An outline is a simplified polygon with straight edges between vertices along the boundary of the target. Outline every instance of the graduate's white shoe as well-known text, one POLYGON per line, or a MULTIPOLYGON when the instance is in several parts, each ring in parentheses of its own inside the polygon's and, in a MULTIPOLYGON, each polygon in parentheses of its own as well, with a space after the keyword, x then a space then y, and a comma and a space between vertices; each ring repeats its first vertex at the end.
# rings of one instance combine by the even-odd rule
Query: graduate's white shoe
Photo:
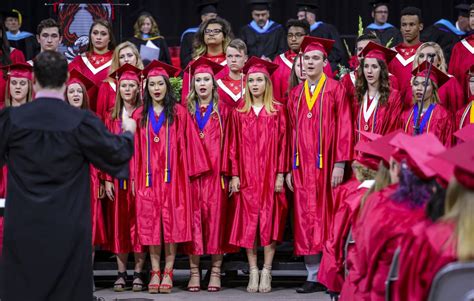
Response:
POLYGON ((258 267, 250 267, 249 276, 249 282, 247 288, 247 292, 251 293, 255 293, 258 292, 259 286, 259 272, 258 267))
POLYGON ((261 272, 260 279, 259 292, 262 293, 267 293, 271 292, 272 288, 271 285, 272 277, 271 273, 271 269, 264 267, 261 272))

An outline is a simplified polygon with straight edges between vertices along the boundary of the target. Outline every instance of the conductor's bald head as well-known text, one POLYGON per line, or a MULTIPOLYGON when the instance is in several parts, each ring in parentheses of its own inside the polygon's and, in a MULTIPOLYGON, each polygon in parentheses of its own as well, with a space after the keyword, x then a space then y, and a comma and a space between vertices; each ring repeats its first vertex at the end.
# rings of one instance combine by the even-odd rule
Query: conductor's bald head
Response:
POLYGON ((64 88, 66 82, 68 77, 68 64, 66 59, 61 53, 54 51, 44 51, 37 55, 35 59, 33 68, 35 81, 35 86, 39 85, 38 89, 49 89, 58 90, 64 88))

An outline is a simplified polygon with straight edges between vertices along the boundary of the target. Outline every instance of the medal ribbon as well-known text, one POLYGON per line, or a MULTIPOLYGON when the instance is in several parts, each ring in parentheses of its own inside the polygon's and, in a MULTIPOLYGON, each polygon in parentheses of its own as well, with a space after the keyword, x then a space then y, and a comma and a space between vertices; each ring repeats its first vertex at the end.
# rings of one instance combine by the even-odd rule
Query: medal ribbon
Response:
MULTIPOLYGON (((431 120, 432 114, 432 112, 435 106, 435 104, 430 104, 423 117, 420 124, 420 134, 424 132, 424 129, 428 122, 428 126, 427 130, 429 130, 429 125, 431 120)), ((418 113, 419 107, 418 109, 418 104, 415 104, 413 112, 414 116, 414 123, 415 127, 418 121, 417 119, 418 117, 418 113)))
POLYGON ((209 104, 203 117, 201 114, 199 104, 197 100, 196 101, 196 110, 195 114, 197 123, 200 131, 203 132, 205 126, 209 120, 211 116, 213 109, 213 101, 209 104))

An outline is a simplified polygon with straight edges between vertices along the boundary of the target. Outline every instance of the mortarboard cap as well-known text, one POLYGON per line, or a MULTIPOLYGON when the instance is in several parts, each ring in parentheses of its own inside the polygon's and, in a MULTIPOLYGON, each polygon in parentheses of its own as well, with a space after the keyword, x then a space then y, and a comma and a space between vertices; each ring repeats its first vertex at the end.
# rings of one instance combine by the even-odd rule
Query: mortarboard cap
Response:
MULTIPOLYGON (((399 130, 394 132, 393 132, 369 142, 364 143, 359 145, 359 144, 356 145, 355 150, 364 153, 364 154, 376 157, 384 161, 385 166, 388 166, 390 159, 390 157, 393 152, 395 148, 389 143, 393 138, 395 136, 404 131, 399 130)), ((359 132, 370 139, 376 137, 373 135, 368 135, 367 132, 359 132)))
POLYGON ((335 42, 334 40, 320 38, 309 36, 305 36, 302 42, 301 47, 301 51, 304 53, 311 51, 318 50, 322 52, 325 56, 329 56, 328 55, 331 51, 335 42))
POLYGON ((30 80, 32 80, 33 71, 33 67, 30 64, 26 63, 16 63, 0 67, 2 69, 6 69, 7 71, 7 76, 9 77, 26 78, 30 80))
POLYGON ((142 70, 142 75, 146 78, 156 76, 161 76, 169 78, 172 77, 176 77, 179 73, 180 71, 181 70, 173 66, 162 62, 157 60, 154 60, 148 64, 144 70, 142 70))
POLYGON ((196 6, 197 10, 200 15, 204 15, 210 13, 217 13, 217 8, 219 1, 217 0, 200 0, 202 1, 197 1, 196 6))
POLYGON ((270 77, 274 71, 278 68, 278 65, 268 61, 259 58, 254 56, 252 56, 246 63, 243 68, 242 72, 247 75, 249 74, 256 73, 263 73, 270 77))
POLYGON ((454 137, 455 136, 462 141, 465 142, 472 140, 474 140, 474 124, 470 124, 460 129, 454 133, 454 137))
POLYGON ((437 157, 453 164, 454 166, 454 175, 458 182, 470 190, 474 190, 474 154, 472 150, 474 149, 474 140, 470 140, 470 141, 460 144, 452 148, 441 154, 437 157))
POLYGON ((201 56, 190 64, 189 63, 188 67, 184 70, 188 72, 190 76, 194 76, 197 73, 208 73, 214 76, 215 75, 219 73, 219 72, 225 67, 208 59, 203 56, 201 56))
MULTIPOLYGON (((430 78, 433 82, 435 82, 438 87, 438 89, 451 78, 445 73, 433 65, 431 69, 430 78)), ((417 67, 417 68, 412 71, 412 75, 416 77, 426 77, 426 76, 428 72, 429 63, 425 60, 424 62, 417 67)))
POLYGON ((310 12, 316 14, 318 7, 319 9, 319 5, 318 1, 314 0, 300 0, 298 1, 297 2, 298 12, 302 12, 300 11, 306 12, 310 12))
POLYGON ((119 68, 110 75, 110 77, 118 81, 119 82, 123 80, 132 80, 138 82, 136 83, 140 83, 140 75, 142 70, 141 70, 135 66, 132 65, 127 63, 128 64, 126 64, 119 68))
POLYGON ((390 0, 370 0, 369 3, 372 8, 375 9, 380 6, 384 5, 388 6, 388 5, 390 2, 390 0))
POLYGON ((247 0, 251 8, 251 11, 258 10, 270 10, 272 0, 247 0))
POLYGON ((437 155, 447 150, 444 146, 434 134, 428 133, 416 136, 411 136, 404 133, 398 133, 390 142, 391 145, 397 148, 396 152, 401 153, 410 169, 419 177, 422 179, 428 179, 433 177, 437 174, 429 164, 429 161, 433 159, 437 155))
POLYGON ((469 13, 470 5, 467 3, 461 3, 457 5, 456 4, 455 8, 457 12, 457 16, 469 17, 469 13))
POLYGON ((385 47, 379 44, 372 41, 369 41, 369 42, 363 49, 359 55, 360 57, 369 58, 374 58, 382 60, 387 64, 397 55, 397 52, 391 49, 385 47))
POLYGON ((74 68, 69 72, 69 78, 67 83, 66 86, 68 86, 72 84, 77 83, 81 84, 88 90, 95 86, 95 83, 92 81, 87 77, 81 73, 78 69, 74 68))

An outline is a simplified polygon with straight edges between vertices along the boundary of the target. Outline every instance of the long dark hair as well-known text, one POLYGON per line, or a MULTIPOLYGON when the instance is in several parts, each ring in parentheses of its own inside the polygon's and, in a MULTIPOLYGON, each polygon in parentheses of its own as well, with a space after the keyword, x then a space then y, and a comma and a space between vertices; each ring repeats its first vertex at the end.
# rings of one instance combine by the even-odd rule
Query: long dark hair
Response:
POLYGON ((114 50, 116 46, 116 42, 113 31, 112 24, 110 21, 103 19, 95 19, 90 28, 88 36, 89 40, 87 51, 92 52, 94 48, 93 47, 91 36, 93 29, 96 25, 101 25, 107 28, 110 40, 108 44, 108 50, 114 50))
MULTIPOLYGON (((0 29, 2 37, 1 38, 1 49, 0 49, 2 53, 0 60, 1 67, 2 66, 6 66, 11 64, 12 62, 10 56, 10 46, 9 42, 7 38, 3 17, 0 16, 0 29)), ((3 75, 6 80, 7 70, 7 69, 3 69, 3 75)))
MULTIPOLYGON (((381 69, 380 72, 379 83, 380 81, 379 90, 380 97, 379 102, 382 106, 389 102, 388 101, 390 94, 390 90, 389 75, 388 68, 385 62, 379 59, 376 59, 381 69)), ((361 59, 360 67, 357 70, 357 77, 355 85, 356 85, 356 96, 359 104, 362 103, 364 96, 368 89, 368 84, 363 72, 365 59, 361 59)))
POLYGON ((406 163, 402 163, 401 166, 399 185, 396 191, 391 198, 395 201, 401 203, 407 203, 410 207, 414 208, 418 208, 422 206, 428 202, 431 198, 434 192, 435 180, 424 180, 417 176, 411 169, 406 166, 406 163))
POLYGON ((446 189, 443 187, 437 182, 434 185, 434 190, 435 190, 431 197, 431 198, 427 205, 425 210, 427 217, 429 217, 432 221, 436 221, 444 215, 444 211, 446 195, 446 189))
MULTIPOLYGON (((165 97, 164 95, 163 103, 164 107, 163 112, 170 125, 172 124, 174 119, 175 111, 175 106, 178 101, 174 95, 169 78, 164 76, 163 76, 167 89, 165 97)), ((140 125, 142 128, 147 126, 148 112, 151 107, 153 107, 153 100, 149 92, 148 87, 148 82, 146 88, 145 86, 144 97, 143 108, 140 125)))
POLYGON ((226 20, 217 16, 216 18, 210 19, 206 21, 200 25, 198 30, 195 35, 193 43, 193 59, 203 55, 207 53, 207 46, 204 40, 204 32, 210 24, 219 24, 222 28, 222 32, 224 36, 222 49, 225 54, 225 50, 231 41, 234 37, 231 27, 230 23, 226 20))

